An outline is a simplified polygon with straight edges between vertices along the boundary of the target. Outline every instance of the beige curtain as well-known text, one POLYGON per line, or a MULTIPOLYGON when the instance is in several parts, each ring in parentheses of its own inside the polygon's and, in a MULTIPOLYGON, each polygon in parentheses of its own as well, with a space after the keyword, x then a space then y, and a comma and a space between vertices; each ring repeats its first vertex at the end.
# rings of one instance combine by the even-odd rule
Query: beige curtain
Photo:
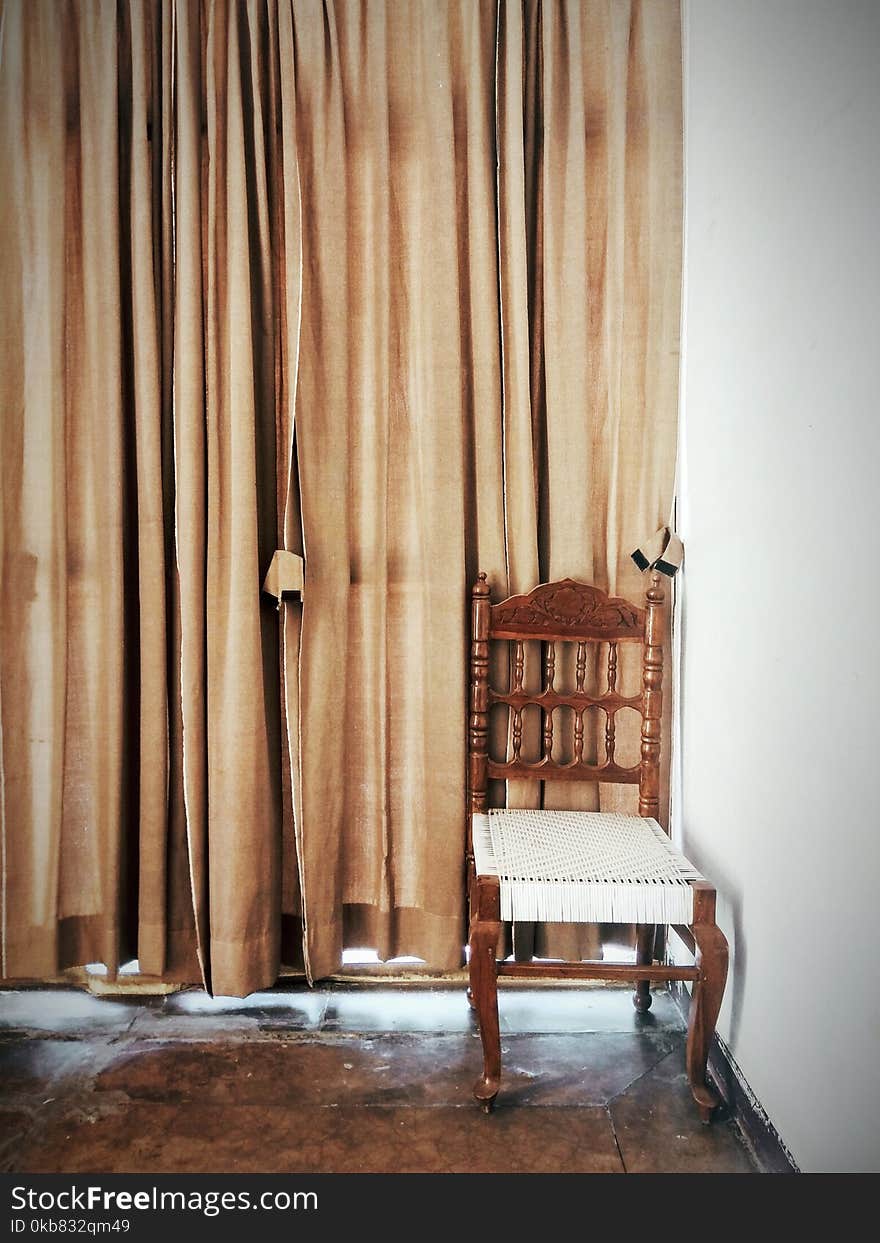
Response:
POLYGON ((6 2, 2 13, 2 307, 2 540, 3 975, 45 977, 70 964, 138 956, 143 973, 206 981, 220 992, 243 993, 274 980, 278 970, 283 869, 287 907, 296 919, 295 853, 282 862, 282 755, 276 618, 259 597, 260 576, 280 539, 276 476, 288 478, 292 431, 287 302, 298 298, 299 222, 280 194, 281 75, 292 78, 291 32, 281 47, 275 7, 232 4, 6 2))
POLYGON ((0 305, 2 431, 2 975, 43 977, 68 964, 139 957, 142 971, 241 994, 268 983, 303 951, 313 979, 336 969, 344 946, 367 945, 446 968, 461 962, 466 587, 483 567, 498 594, 569 572, 638 595, 629 549, 668 517, 673 481, 681 211, 680 56, 678 3, 331 2, 286 0, 94 4, 4 0, 0 46, 3 301, 0 305), (258 591, 273 548, 306 546, 306 602, 275 612, 258 591))

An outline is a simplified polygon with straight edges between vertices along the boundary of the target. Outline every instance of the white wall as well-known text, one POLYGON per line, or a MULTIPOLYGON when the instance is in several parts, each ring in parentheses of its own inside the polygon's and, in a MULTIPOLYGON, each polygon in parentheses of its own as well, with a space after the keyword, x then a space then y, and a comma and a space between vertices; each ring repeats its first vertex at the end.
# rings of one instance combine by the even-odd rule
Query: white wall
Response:
POLYGON ((783 1139, 804 1171, 880 1170, 880 685, 880 509, 880 1, 867 0, 688 0, 685 14, 687 219, 683 383, 683 532, 685 541, 680 825, 686 848, 720 888, 719 920, 732 942, 732 969, 719 1030, 783 1139))

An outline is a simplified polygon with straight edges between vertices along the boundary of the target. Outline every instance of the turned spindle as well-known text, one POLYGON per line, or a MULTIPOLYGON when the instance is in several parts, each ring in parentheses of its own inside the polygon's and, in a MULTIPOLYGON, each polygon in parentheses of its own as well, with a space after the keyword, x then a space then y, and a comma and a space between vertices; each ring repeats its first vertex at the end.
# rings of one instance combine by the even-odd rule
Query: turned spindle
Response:
POLYGON ((614 763, 615 741, 615 713, 606 707, 605 749, 606 763, 610 765, 614 763))
POLYGON ((555 642, 550 642, 546 645, 545 662, 545 690, 552 692, 554 688, 556 656, 555 651, 555 642))
POLYGON ((662 649, 664 593, 659 572, 653 571, 646 596, 645 635, 643 652, 642 691, 641 771, 639 785, 639 815, 657 819, 659 807, 659 787, 663 653, 662 649))
POLYGON ((485 572, 481 572, 472 591, 472 635, 470 669, 470 709, 469 726, 470 740, 468 774, 468 854, 472 852, 471 815, 485 812, 487 804, 489 686, 488 682, 489 648, 488 642, 490 609, 489 597, 490 591, 485 572))
POLYGON ((553 739, 553 709, 546 709, 544 714, 543 737, 543 757, 549 761, 552 755, 553 739))
POLYGON ((584 738, 584 723, 583 719, 585 710, 583 708, 575 712, 574 729, 574 759, 575 763, 579 764, 583 761, 584 738))
POLYGON ((521 641, 517 641, 514 646, 514 673, 513 692, 517 693, 521 692, 523 688, 524 666, 524 646, 521 641))
POLYGON ((587 646, 586 642, 579 642, 577 646, 576 669, 576 689, 578 693, 584 693, 585 689, 586 656, 587 646))
POLYGON ((615 693, 617 681, 618 657, 618 646, 616 642, 609 643, 607 673, 607 690, 609 694, 615 693))
MULTIPOLYGON (((545 692, 553 693, 554 687, 556 657, 555 648, 555 643, 551 641, 546 645, 545 658, 545 692)), ((552 755, 553 737, 553 711, 551 707, 544 712, 543 735, 543 755, 549 761, 552 755)))
POLYGON ((513 712, 512 735, 512 741, 513 761, 518 762, 521 756, 522 734, 522 709, 516 708, 513 712))

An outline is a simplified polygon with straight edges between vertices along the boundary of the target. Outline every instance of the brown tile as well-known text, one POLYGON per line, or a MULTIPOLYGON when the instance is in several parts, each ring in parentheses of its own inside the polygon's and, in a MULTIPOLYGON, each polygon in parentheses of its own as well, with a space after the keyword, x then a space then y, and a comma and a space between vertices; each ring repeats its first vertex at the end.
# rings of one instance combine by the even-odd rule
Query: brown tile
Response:
POLYGON ((626 1172, 645 1173, 691 1173, 695 1172, 736 1173, 756 1172, 733 1123, 718 1115, 709 1127, 702 1124, 687 1082, 683 1044, 659 1062, 657 1066, 611 1103, 610 1110, 626 1172))
POLYGON ((262 1027, 272 1027, 276 1026, 289 1027, 291 1014, 295 1016, 298 1024, 304 1029, 316 1029, 322 1024, 331 993, 328 989, 310 988, 303 982, 298 985, 260 994, 261 1001, 259 1021, 262 1027))
POLYGON ((20 1144, 31 1123, 31 1115, 27 1110, 11 1108, 0 1107, 0 1154, 8 1147, 20 1144))
POLYGON ((466 997, 466 989, 440 989, 404 988, 335 990, 329 993, 322 1029, 330 1031, 371 1032, 386 1031, 435 1032, 442 1033, 470 1031, 474 1024, 466 997))
MULTIPOLYGON (((301 1031, 322 1030, 358 1033, 397 1031, 448 1033, 474 1031, 474 1021, 462 987, 375 987, 333 986, 315 990, 303 986, 259 992, 245 998, 211 997, 201 990, 189 989, 159 998, 96 997, 77 989, 32 989, 0 994, 0 1033, 38 1032, 67 1038, 95 1036, 110 1038, 132 1032, 142 1038, 205 1038, 247 1035, 256 1030, 301 1031)), ((655 992, 652 1012, 642 1017, 633 1010, 630 989, 588 986, 535 989, 501 984, 499 998, 502 1031, 528 1033, 673 1031, 682 1029, 682 1021, 667 993, 655 992)))
POLYGON ((201 990, 189 990, 167 997, 161 1013, 162 1026, 167 1027, 172 1019, 202 1026, 233 1020, 249 1022, 259 1027, 279 1027, 292 1030, 311 1030, 317 1028, 323 1019, 328 1000, 326 991, 302 987, 261 991, 244 998, 212 997, 201 990))
POLYGON ((632 989, 612 987, 569 987, 536 989, 506 988, 502 985, 499 989, 499 1008, 502 1031, 526 1033, 604 1032, 679 1032, 684 1030, 684 1023, 669 994, 659 990, 652 993, 652 1009, 644 1015, 637 1013, 632 1004, 632 989))
MULTIPOLYGON (((208 1043, 157 1042, 114 1045, 112 1063, 96 1076, 95 1090, 122 1092, 133 1098, 174 1103, 193 1101, 236 1104, 389 1105, 470 1104, 472 1086, 481 1068, 481 1048, 476 1035, 382 1034, 371 1037, 322 1036, 311 1040, 208 1043)), ((663 1033, 642 1035, 504 1036, 504 1098, 520 1105, 601 1105, 610 1100, 664 1056, 677 1038, 663 1033)))
POLYGON ((136 1102, 123 1109, 84 1119, 81 1115, 57 1117, 25 1141, 15 1155, 13 1169, 30 1172, 516 1172, 621 1172, 621 1165, 606 1111, 599 1109, 498 1109, 491 1118, 472 1108, 344 1108, 187 1105, 177 1106, 136 1102))
MULTIPOLYGON (((651 1012, 640 1016, 631 1004, 632 989, 588 985, 538 989, 500 983, 499 1010, 502 1031, 524 1033, 683 1031, 685 1025, 669 994, 661 991, 654 992, 651 1012)), ((462 988, 429 989, 411 988, 330 989, 322 1029, 355 1032, 394 1031, 454 1032, 475 1030, 475 1023, 462 988)))
POLYGON ((1 1036, 0 1168, 37 1171, 268 1170, 510 1170, 519 1172, 621 1168, 612 1119, 627 1169, 638 1170, 751 1170, 733 1125, 720 1121, 703 1129, 684 1077, 682 1024, 661 993, 646 1023, 633 1012, 628 989, 507 989, 501 999, 507 1027, 502 1036, 504 1076, 497 1112, 488 1119, 472 1104, 471 1089, 481 1064, 480 1042, 462 992, 457 989, 282 989, 239 1002, 192 992, 153 1006, 130 1006, 65 990, 31 990, 13 1017, 32 1034, 21 1040, 11 1029, 1 1036), (316 1031, 326 1011, 329 1026, 316 1031))
POLYGON ((638 1034, 624 1033, 593 1033, 502 1036, 503 1078, 502 1089, 505 1099, 520 1105, 550 1106, 565 1105, 574 1106, 605 1105, 657 1064, 682 1038, 677 1032, 661 1031, 638 1034))
POLYGON ((381 1034, 374 1037, 323 1035, 319 1039, 265 1040, 218 1044, 166 1042, 120 1046, 113 1063, 96 1078, 97 1091, 122 1091, 132 1098, 177 1103, 201 1101, 219 1104, 362 1105, 460 1104, 470 1099, 470 1090, 480 1065, 478 1043, 468 1034, 443 1037, 381 1034))
POLYGON ((32 1038, 0 1042, 0 1098, 21 1094, 45 1094, 59 1084, 64 1084, 73 1079, 90 1078, 101 1063, 104 1047, 95 1043, 72 1040, 44 1039, 32 1038))

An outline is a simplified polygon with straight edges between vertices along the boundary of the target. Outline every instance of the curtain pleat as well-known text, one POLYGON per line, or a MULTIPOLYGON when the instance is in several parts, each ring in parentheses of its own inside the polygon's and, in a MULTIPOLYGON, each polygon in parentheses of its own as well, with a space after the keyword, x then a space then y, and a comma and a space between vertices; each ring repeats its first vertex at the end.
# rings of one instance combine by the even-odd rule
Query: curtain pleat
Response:
MULTIPOLYGON (((2 30, 4 71, 0 79, 0 118, 5 189, 0 199, 4 298, 0 299, 0 330, 3 347, 2 388, 3 568, 2 721, 3 751, 3 974, 54 973, 60 958, 60 922, 75 913, 59 907, 59 894, 68 627, 65 443, 55 432, 65 421, 64 364, 65 286, 59 278, 65 269, 66 165, 68 91, 65 79, 65 31, 50 0, 28 7, 4 5, 2 30)), ((96 913, 86 899, 77 913, 94 921, 96 913)))
POLYGON ((207 513, 206 478, 207 435, 205 353, 205 308, 203 238, 206 233, 202 131, 202 77, 205 69, 199 9, 183 0, 175 0, 172 12, 173 238, 173 361, 172 410, 174 482, 174 546, 177 595, 177 616, 180 632, 178 662, 182 789, 187 846, 187 861, 195 923, 196 951, 202 977, 210 983, 207 839, 208 792, 207 787, 206 658, 207 513))
POLYGON ((265 8, 218 1, 207 6, 207 244, 202 254, 206 280, 206 491, 207 509, 205 649, 207 832, 209 869, 211 974, 219 991, 240 980, 272 980, 279 964, 280 784, 275 620, 259 601, 260 570, 276 545, 273 291, 263 114, 265 8))
MULTIPOLYGON (((136 953, 142 972, 239 995, 272 982, 282 961, 319 978, 335 970, 348 946, 418 956, 439 970, 462 961, 467 587, 484 568, 496 596, 568 574, 635 597, 643 587, 627 553, 670 513, 675 445, 681 206, 680 54, 677 0, 354 3, 313 0, 122 0, 117 4, 5 0, 0 11, 0 135, 4 181, 0 324, 2 622, 0 660, 3 976, 40 977, 88 960, 116 967, 136 953), (260 581, 277 547, 306 553, 305 601, 272 609, 260 581)), ((596 941, 559 927, 537 933, 542 952, 597 953, 596 941)), ((614 792, 547 787, 547 806, 617 806, 614 792)), ((540 679, 540 651, 528 652, 528 682, 540 679)), ((512 782, 512 803, 532 797, 512 782)))
MULTIPOLYGON (((496 254, 492 204, 494 11, 487 5, 414 3, 406 5, 295 5, 298 137, 303 218, 321 225, 303 233, 303 292, 297 434, 308 572, 302 624, 301 703, 303 866, 309 969, 316 977, 336 968, 344 944, 376 946, 382 958, 406 952, 443 967, 460 963, 463 935, 461 883, 464 680, 463 676, 465 535, 477 507, 475 472, 485 473, 493 434, 488 420, 473 452, 478 400, 497 408, 496 254)), ((488 505, 501 558, 498 488, 480 492, 479 511, 488 505)))
MULTIPOLYGON (((270 10, 273 115, 278 119, 271 129, 272 170, 269 184, 282 187, 274 196, 278 302, 276 372, 276 430, 277 526, 282 547, 301 556, 304 551, 296 442, 295 409, 299 367, 302 284, 302 221, 297 142, 295 46, 291 5, 283 4, 270 10)), ((302 609, 288 605, 279 609, 279 663, 281 708, 282 818, 281 849, 282 864, 282 960, 298 969, 304 966, 304 918, 300 880, 302 844, 302 818, 299 721, 299 673, 302 609)))
POLYGON ((126 404, 131 413, 138 448, 131 465, 133 522, 128 541, 137 558, 126 587, 129 604, 149 598, 155 607, 140 614, 137 683, 129 704, 133 719, 125 735, 126 744, 138 739, 137 762, 131 779, 136 783, 137 831, 131 835, 136 849, 137 903, 137 948, 142 971, 161 976, 166 968, 168 852, 169 753, 166 602, 165 491, 163 484, 163 349, 161 331, 161 221, 152 192, 155 164, 162 154, 161 102, 153 94, 160 49, 155 47, 153 13, 148 8, 139 13, 125 13, 131 60, 131 127, 120 126, 123 176, 128 181, 121 199, 124 245, 119 267, 130 282, 131 297, 122 303, 130 318, 124 335, 129 341, 126 404))

